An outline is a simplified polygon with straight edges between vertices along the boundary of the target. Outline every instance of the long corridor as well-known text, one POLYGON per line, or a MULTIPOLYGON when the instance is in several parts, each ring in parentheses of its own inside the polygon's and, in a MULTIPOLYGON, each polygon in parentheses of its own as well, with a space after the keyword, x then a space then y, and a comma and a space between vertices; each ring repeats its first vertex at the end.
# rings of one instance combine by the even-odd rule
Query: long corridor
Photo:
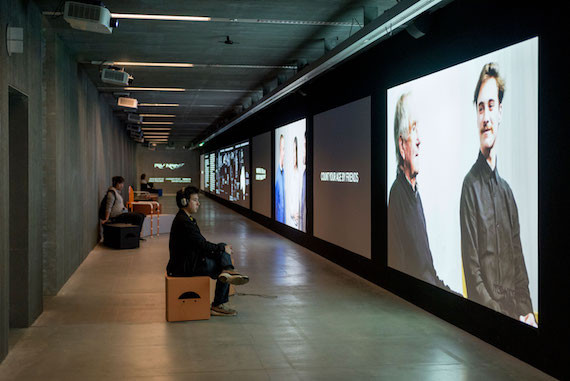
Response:
POLYGON ((251 283, 237 288, 238 294, 230 298, 230 304, 240 312, 237 317, 213 317, 207 321, 169 323, 165 320, 164 272, 168 257, 168 235, 146 239, 139 249, 118 251, 100 245, 94 249, 57 295, 45 299, 43 313, 31 328, 11 331, 11 347, 8 356, 0 366, 0 380, 351 380, 547 380, 549 376, 412 305, 269 230, 202 196, 200 210, 196 217, 203 234, 211 241, 232 243, 237 268, 251 277, 251 283))

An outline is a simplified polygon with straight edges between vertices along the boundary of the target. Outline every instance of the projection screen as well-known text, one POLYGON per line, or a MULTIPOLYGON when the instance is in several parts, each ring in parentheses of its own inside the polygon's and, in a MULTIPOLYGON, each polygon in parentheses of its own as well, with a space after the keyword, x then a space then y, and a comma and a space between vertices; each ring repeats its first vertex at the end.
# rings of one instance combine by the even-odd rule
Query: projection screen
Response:
POLYGON ((305 146, 306 120, 303 119, 279 128, 275 129, 275 218, 277 221, 299 230, 306 232, 306 176, 305 165, 306 159, 305 146))
POLYGON ((371 97, 365 98, 314 116, 313 139, 314 175, 313 188, 314 232, 315 236, 370 259, 371 257, 371 184, 370 177, 371 147, 370 143, 371 115, 371 97))
POLYGON ((456 293, 508 316, 534 326, 538 321, 538 37, 528 40, 403 84, 387 90, 387 148, 388 266, 435 285, 456 293))

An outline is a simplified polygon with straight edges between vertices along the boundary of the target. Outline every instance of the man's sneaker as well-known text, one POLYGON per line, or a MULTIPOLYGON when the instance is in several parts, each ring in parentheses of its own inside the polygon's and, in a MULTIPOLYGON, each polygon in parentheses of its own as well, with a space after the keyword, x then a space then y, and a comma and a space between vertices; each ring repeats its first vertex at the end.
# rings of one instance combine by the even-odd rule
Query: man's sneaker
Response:
POLYGON ((238 272, 234 270, 225 270, 218 276, 218 280, 222 282, 222 283, 226 283, 236 285, 241 285, 245 284, 249 282, 249 277, 238 272))
POLYGON ((211 316, 235 316, 237 315, 237 311, 228 307, 223 304, 221 304, 217 306, 211 306, 211 316))

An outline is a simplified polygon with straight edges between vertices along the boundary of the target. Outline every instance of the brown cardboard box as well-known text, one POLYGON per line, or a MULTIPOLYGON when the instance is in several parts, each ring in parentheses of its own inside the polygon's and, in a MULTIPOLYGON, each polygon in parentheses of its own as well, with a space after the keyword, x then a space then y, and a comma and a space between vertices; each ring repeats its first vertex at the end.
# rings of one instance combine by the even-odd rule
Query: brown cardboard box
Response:
POLYGON ((166 290, 166 320, 170 322, 175 321, 204 320, 210 318, 210 278, 205 276, 193 277, 173 277, 165 276, 166 290))

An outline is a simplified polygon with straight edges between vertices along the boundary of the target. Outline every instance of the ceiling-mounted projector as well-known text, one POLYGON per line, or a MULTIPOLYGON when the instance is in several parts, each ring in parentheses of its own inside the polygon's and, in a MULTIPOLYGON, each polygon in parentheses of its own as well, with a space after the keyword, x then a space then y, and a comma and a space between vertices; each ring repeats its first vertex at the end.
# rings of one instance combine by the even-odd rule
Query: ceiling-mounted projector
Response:
POLYGON ((117 102, 118 106, 122 107, 131 108, 137 109, 138 105, 138 103, 137 99, 133 98, 125 97, 119 97, 117 102))
POLYGON ((137 133, 133 131, 132 130, 129 134, 131 138, 136 139, 142 139, 144 137, 142 131, 139 133, 137 133))
POLYGON ((69 23, 72 28, 81 30, 99 33, 111 34, 113 29, 111 25, 115 23, 115 20, 112 20, 110 11, 103 6, 87 4, 79 2, 68 1, 65 3, 64 14, 64 19, 69 23))
POLYGON ((127 131, 132 132, 140 132, 141 130, 141 129, 140 125, 132 124, 127 124, 127 131))
POLYGON ((143 117, 139 115, 129 113, 127 117, 127 121, 130 123, 132 123, 141 124, 143 121, 143 117))
POLYGON ((128 86, 129 84, 130 75, 126 72, 122 70, 118 70, 109 68, 104 68, 101 72, 101 78, 102 82, 115 85, 122 86, 128 86))
POLYGON ((140 133, 142 132, 141 127, 139 125, 127 124, 127 131, 131 132, 140 133))

